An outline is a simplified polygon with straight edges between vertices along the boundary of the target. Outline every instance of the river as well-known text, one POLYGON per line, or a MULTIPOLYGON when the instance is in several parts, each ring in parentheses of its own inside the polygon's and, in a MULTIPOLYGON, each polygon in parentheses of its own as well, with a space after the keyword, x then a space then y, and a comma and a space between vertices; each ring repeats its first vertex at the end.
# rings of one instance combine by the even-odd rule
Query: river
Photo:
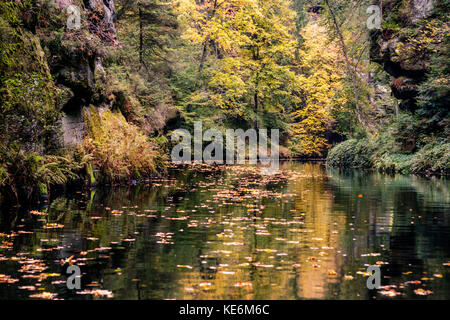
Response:
POLYGON ((256 167, 240 167, 216 168, 204 167, 171 169, 168 178, 132 186, 103 187, 89 192, 74 191, 30 212, 19 212, 17 217, 5 212, 0 216, 0 299, 335 299, 450 299, 450 183, 447 179, 399 175, 392 176, 367 171, 330 169, 319 163, 282 162, 278 176, 261 176, 256 167), (371 291, 367 286, 369 265, 380 266, 381 287, 371 291), (81 273, 81 289, 68 289, 68 265, 78 266, 81 273))

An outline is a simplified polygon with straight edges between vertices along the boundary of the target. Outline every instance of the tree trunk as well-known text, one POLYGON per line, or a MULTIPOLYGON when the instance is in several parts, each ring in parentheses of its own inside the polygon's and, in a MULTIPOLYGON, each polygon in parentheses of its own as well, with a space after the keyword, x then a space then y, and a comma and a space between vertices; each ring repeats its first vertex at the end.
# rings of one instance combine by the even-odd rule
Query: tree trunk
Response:
POLYGON ((329 3, 329 0, 324 0, 329 10, 333 20, 334 25, 338 34, 339 39, 346 63, 347 71, 350 75, 352 79, 352 83, 354 96, 356 114, 359 124, 363 124, 359 106, 359 101, 357 85, 356 70, 353 70, 348 56, 348 50, 344 40, 342 32, 339 25, 335 14, 332 8, 329 3))
POLYGON ((203 70, 204 64, 206 60, 207 55, 207 51, 209 43, 210 36, 208 35, 204 43, 203 50, 200 63, 198 72, 199 76, 199 78, 201 77, 203 70))
MULTIPOLYGON (((254 103, 254 107, 255 117, 254 124, 255 130, 257 130, 259 126, 258 126, 259 106, 258 96, 259 90, 258 91, 259 83, 259 74, 260 70, 257 70, 256 74, 255 85, 254 103)), ((259 49, 257 46, 256 49, 254 52, 253 56, 254 60, 258 61, 260 57, 259 53, 259 49)))
POLYGON ((142 21, 143 15, 141 6, 139 4, 139 33, 140 31, 139 38, 140 36, 139 43, 139 60, 142 65, 143 63, 143 23, 142 21))
MULTIPOLYGON (((206 60, 207 56, 208 47, 210 40, 210 36, 209 33, 205 40, 203 47, 203 50, 199 67, 198 74, 198 75, 199 80, 202 75, 204 64, 206 60)), ((210 21, 213 17, 214 18, 217 8, 217 0, 214 1, 213 9, 211 13, 211 15, 209 19, 210 21)))
POLYGON ((256 131, 258 128, 258 113, 259 109, 258 100, 258 92, 257 89, 254 95, 255 114, 254 127, 256 131))

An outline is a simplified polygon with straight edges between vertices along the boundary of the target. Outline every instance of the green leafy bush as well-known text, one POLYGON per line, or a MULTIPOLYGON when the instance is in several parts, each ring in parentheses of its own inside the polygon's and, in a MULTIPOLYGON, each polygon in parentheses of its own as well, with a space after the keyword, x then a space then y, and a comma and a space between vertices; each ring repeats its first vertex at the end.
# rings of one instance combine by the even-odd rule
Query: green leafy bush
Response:
POLYGON ((344 142, 334 147, 329 153, 327 160, 327 164, 333 167, 368 168, 375 168, 383 172, 408 174, 412 173, 423 174, 435 174, 450 175, 450 143, 437 142, 428 144, 414 154, 408 154, 394 153, 395 151, 386 149, 380 141, 372 142, 366 139, 359 140, 353 139, 344 142))
POLYGON ((368 139, 356 140, 357 139, 352 139, 344 142, 331 149, 328 155, 327 159, 327 163, 331 166, 339 167, 362 168, 370 168, 373 164, 371 158, 374 151, 373 146, 369 143, 368 139))
POLYGON ((65 156, 49 155, 41 156, 33 151, 28 153, 21 149, 17 149, 13 147, 4 148, 4 146, 0 148, 0 192, 9 196, 9 200, 18 202, 30 200, 36 194, 43 194, 47 195, 51 185, 63 185, 67 183, 78 179, 84 166, 82 162, 75 161, 71 156, 65 156))
POLYGON ((419 172, 438 173, 448 175, 450 174, 450 143, 435 143, 426 146, 417 153, 414 158, 411 164, 411 168, 412 172, 421 173, 419 172))
POLYGON ((411 164, 414 158, 414 155, 396 154, 391 154, 385 153, 379 158, 374 161, 374 166, 381 171, 393 173, 398 172, 405 174, 411 173, 411 164))

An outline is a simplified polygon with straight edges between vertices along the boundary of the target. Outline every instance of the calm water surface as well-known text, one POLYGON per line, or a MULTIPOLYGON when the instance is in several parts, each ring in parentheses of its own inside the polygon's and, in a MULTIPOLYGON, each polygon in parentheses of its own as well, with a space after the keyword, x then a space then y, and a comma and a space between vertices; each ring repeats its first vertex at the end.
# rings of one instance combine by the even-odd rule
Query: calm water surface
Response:
POLYGON ((320 164, 287 162, 281 165, 282 174, 272 177, 260 177, 258 169, 250 167, 231 167, 224 171, 205 168, 173 170, 169 178, 146 185, 106 188, 54 199, 49 206, 15 214, 3 212, 0 218, 0 299, 317 299, 450 299, 450 183, 446 179, 399 175, 391 176, 368 172, 331 170, 320 164), (381 267, 383 287, 377 290, 367 290, 367 266, 376 264, 381 267), (82 274, 81 290, 69 290, 66 285, 68 264, 80 266, 82 274))

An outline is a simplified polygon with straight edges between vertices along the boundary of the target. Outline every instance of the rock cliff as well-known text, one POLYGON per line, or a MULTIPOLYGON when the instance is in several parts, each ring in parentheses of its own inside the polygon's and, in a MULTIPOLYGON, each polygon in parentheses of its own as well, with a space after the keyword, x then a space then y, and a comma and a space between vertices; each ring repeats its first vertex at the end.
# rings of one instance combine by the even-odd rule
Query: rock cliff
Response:
POLYGON ((374 30, 371 35, 371 60, 382 65, 387 72, 393 77, 392 86, 392 91, 395 97, 401 100, 400 109, 414 111, 417 107, 417 99, 420 84, 426 79, 426 75, 429 71, 431 58, 441 45, 445 34, 441 32, 437 32, 435 27, 440 24, 439 8, 444 5, 440 0, 414 0, 410 1, 398 0, 382 0, 383 26, 382 31, 374 30))

